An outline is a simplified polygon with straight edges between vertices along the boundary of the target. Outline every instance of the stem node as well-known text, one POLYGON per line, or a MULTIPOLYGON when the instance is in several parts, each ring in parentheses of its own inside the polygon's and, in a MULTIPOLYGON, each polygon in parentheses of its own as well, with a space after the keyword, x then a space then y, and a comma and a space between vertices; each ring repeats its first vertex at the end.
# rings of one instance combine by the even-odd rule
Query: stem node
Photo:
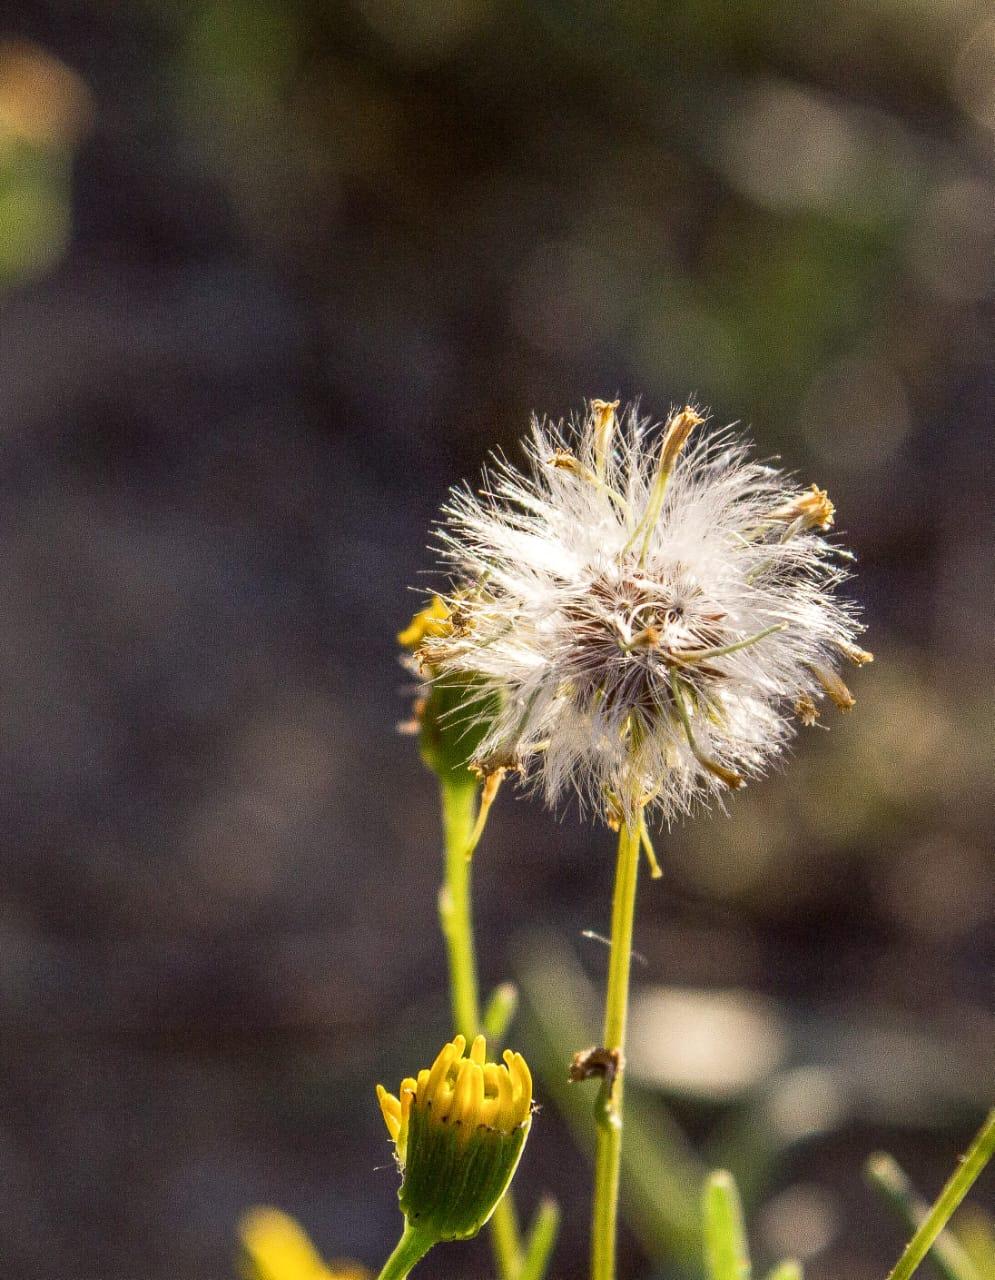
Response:
POLYGON ((591 1280, 614 1280, 623 1119, 624 1059, 637 879, 642 843, 640 826, 622 822, 619 837, 612 915, 611 946, 606 997, 603 1043, 611 1048, 592 1049, 574 1058, 576 1067, 588 1075, 602 1074, 603 1080, 595 1108, 597 1132, 594 1197, 592 1216, 591 1280))

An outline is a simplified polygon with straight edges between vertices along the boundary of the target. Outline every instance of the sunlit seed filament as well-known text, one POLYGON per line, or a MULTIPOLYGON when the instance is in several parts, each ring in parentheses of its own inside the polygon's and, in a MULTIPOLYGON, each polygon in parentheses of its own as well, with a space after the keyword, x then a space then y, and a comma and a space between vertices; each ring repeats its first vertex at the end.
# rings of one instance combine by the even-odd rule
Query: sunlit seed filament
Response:
POLYGON ((745 780, 740 774, 720 764, 701 749, 694 735, 685 699, 686 688, 675 669, 671 668, 670 681, 674 696, 675 705, 685 733, 689 748, 697 761, 710 773, 721 780, 731 789, 739 789, 745 785, 745 780))
POLYGON ((773 634, 781 632, 787 629, 788 623, 780 623, 771 626, 753 635, 728 645, 698 650, 677 650, 672 653, 673 659, 678 662, 692 664, 726 656, 754 645, 773 634))
POLYGON ((639 566, 644 567, 654 529, 661 513, 668 484, 678 458, 693 429, 705 420, 689 406, 668 421, 662 443, 656 472, 645 511, 623 550, 624 555, 642 538, 639 556, 639 566))
POLYGON ((856 700, 852 693, 842 679, 834 672, 823 668, 812 663, 805 663, 807 667, 819 683, 826 694, 839 710, 848 711, 855 705, 856 700))
POLYGON ((595 472, 598 480, 603 483, 606 477, 608 460, 611 450, 611 444, 616 424, 616 414, 620 401, 607 402, 599 399, 591 400, 591 408, 594 419, 594 444, 595 472))

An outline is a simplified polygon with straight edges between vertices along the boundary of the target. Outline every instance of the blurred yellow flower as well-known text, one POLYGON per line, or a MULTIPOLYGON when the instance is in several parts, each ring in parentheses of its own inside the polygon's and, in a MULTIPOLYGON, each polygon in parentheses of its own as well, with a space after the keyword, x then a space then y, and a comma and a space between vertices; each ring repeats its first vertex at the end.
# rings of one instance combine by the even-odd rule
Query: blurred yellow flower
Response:
POLYGON ((296 1221, 278 1209, 261 1206, 249 1210, 239 1224, 239 1236, 242 1247, 243 1274, 246 1280, 370 1280, 371 1273, 360 1265, 346 1261, 324 1262, 303 1230, 296 1221))

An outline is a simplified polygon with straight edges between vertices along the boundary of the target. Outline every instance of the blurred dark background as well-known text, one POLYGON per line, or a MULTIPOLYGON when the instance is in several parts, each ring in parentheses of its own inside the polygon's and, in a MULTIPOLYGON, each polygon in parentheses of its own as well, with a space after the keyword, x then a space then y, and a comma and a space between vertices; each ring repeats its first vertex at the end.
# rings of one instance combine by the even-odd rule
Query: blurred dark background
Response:
MULTIPOLYGON (((904 1235, 859 1176, 867 1152, 885 1145, 932 1196, 993 1094, 995 917, 993 858, 991 345, 995 330, 995 22, 982 0, 754 0, 600 4, 495 0, 8 0, 0 15, 0 750, 4 803, 0 909, 1 1259, 17 1280, 220 1280, 231 1275, 235 1220, 251 1202, 277 1203, 303 1221, 323 1251, 379 1265, 398 1228, 394 1175, 372 1088, 424 1064, 448 1033, 443 957, 435 919, 439 835, 433 783, 394 724, 407 715, 393 635, 414 609, 430 522, 448 486, 521 434, 533 409, 562 417, 593 396, 635 398, 657 415, 692 393, 832 493, 858 572, 877 664, 854 677, 857 710, 802 738, 788 767, 716 815, 660 836, 667 878, 642 886, 632 1070, 651 1109, 667 1104, 703 1161, 729 1163, 745 1182, 757 1258, 801 1253, 814 1280, 883 1276, 904 1235)), ((516 975, 532 997, 512 1036, 535 1059, 545 1013, 602 981, 605 950, 581 931, 607 929, 611 836, 504 795, 476 859, 484 983, 516 975)), ((524 1208, 551 1190, 568 1215, 554 1275, 582 1275, 589 1173, 552 1101, 557 1066, 517 1184, 524 1208)), ((626 1277, 666 1273, 668 1261, 639 1226, 622 1241, 626 1277)), ((485 1275, 486 1244, 437 1251, 425 1277, 485 1275)))

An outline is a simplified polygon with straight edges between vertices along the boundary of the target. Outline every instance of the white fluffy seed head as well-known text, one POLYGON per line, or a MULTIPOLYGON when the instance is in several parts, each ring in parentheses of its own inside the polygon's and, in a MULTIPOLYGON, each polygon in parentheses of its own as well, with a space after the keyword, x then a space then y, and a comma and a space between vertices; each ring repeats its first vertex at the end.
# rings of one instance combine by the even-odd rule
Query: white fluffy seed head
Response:
POLYGON ((748 446, 731 431, 700 432, 703 419, 691 408, 672 414, 661 430, 630 409, 593 400, 583 418, 567 424, 533 421, 524 472, 500 458, 486 471, 480 492, 456 488, 443 512, 439 538, 453 584, 444 598, 449 620, 424 639, 418 654, 422 667, 438 681, 471 675, 481 697, 464 712, 492 717, 472 763, 486 774, 515 766, 541 784, 550 803, 572 788, 612 823, 637 822, 650 807, 668 820, 760 773, 783 748, 798 720, 811 724, 825 695, 844 710, 854 700, 838 674, 840 659, 871 660, 854 642, 860 630, 853 607, 833 594, 845 575, 839 550, 824 537, 834 511, 823 491, 804 490, 779 470, 750 460, 748 446))

